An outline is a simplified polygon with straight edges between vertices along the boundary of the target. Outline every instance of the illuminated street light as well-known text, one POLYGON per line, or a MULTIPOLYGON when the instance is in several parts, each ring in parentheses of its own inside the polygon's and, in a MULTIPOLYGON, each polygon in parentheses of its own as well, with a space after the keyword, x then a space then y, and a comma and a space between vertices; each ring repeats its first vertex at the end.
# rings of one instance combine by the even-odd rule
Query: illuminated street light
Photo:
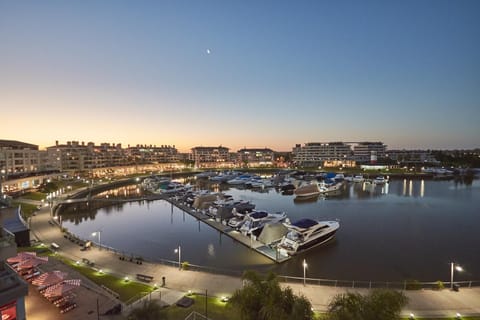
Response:
POLYGON ((457 265, 453 262, 451 262, 451 274, 450 289, 454 290, 453 289, 453 284, 454 274, 454 270, 456 270, 460 272, 464 270, 463 269, 461 266, 457 265))
POLYGON ((303 281, 305 287, 306 284, 306 274, 307 264, 305 258, 303 261, 303 281))
POLYGON ((101 248, 101 232, 103 231, 99 230, 97 231, 96 231, 91 234, 93 236, 97 236, 98 234, 98 245, 100 250, 101 248))
POLYGON ((177 248, 173 251, 176 253, 178 253, 178 260, 179 270, 181 270, 181 247, 179 244, 178 248, 177 248))

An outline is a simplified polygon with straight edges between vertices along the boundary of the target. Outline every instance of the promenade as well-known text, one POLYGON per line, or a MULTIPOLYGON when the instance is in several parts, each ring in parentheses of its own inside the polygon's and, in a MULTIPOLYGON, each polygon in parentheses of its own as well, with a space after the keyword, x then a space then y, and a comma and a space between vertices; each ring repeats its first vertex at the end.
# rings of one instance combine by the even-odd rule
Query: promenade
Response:
MULTIPOLYGON (((153 276, 156 283, 160 284, 163 276, 166 280, 166 289, 170 289, 174 292, 186 292, 191 291, 202 293, 208 290, 208 294, 216 296, 230 296, 234 291, 242 286, 241 278, 196 271, 180 270, 176 267, 153 263, 144 262, 140 265, 124 260, 119 260, 119 256, 111 251, 95 247, 87 251, 81 251, 79 246, 64 238, 59 227, 50 223, 50 208, 44 207, 34 216, 30 220, 31 233, 39 240, 48 245, 54 242, 60 246, 59 253, 73 260, 87 259, 95 262, 95 267, 100 268, 107 272, 123 277, 128 276, 134 280, 136 274, 143 274, 153 276)), ((471 288, 462 288, 457 292, 446 289, 438 291, 432 290, 404 291, 409 300, 408 304, 402 312, 406 316, 413 312, 416 316, 427 317, 453 317, 457 312, 465 316, 470 315, 480 315, 480 286, 471 288)), ((329 302, 336 294, 351 292, 367 293, 368 289, 349 288, 311 285, 304 286, 300 283, 293 283, 285 284, 281 286, 289 286, 297 293, 305 295, 312 303, 315 310, 325 312, 329 302)))

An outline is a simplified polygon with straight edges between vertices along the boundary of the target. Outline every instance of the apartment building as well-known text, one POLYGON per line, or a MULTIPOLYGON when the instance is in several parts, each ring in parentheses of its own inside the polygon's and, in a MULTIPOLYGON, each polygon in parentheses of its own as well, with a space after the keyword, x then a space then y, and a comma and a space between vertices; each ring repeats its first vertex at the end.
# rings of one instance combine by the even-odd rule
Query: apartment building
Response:
POLYGON ((357 143, 353 143, 353 158, 356 162, 361 163, 374 163, 385 158, 386 150, 387 146, 381 142, 359 142, 357 143))
POLYGON ((14 177, 26 174, 34 173, 47 170, 49 169, 46 154, 44 151, 39 151, 38 145, 31 144, 23 142, 11 140, 0 140, 0 174, 3 179, 7 179, 10 177, 14 177))
POLYGON ((275 160, 274 155, 274 151, 270 149, 266 148, 244 148, 237 151, 237 163, 241 165, 254 166, 252 167, 259 166, 271 166, 275 160))
POLYGON ((230 159, 229 148, 220 146, 216 147, 208 147, 198 146, 191 149, 191 160, 195 161, 195 166, 198 167, 218 166, 222 166, 222 164, 227 164, 231 163, 230 159))
POLYGON ((137 145, 135 146, 129 146, 125 151, 127 159, 131 162, 136 163, 174 163, 179 161, 180 157, 178 151, 175 147, 175 145, 172 146, 168 145, 162 145, 157 147, 156 145, 137 145))
POLYGON ((292 159, 295 165, 308 167, 309 166, 316 166, 323 165, 323 161, 342 160, 349 159, 352 155, 352 151, 350 145, 342 142, 328 142, 324 143, 316 142, 310 142, 303 145, 297 144, 292 150, 292 159))

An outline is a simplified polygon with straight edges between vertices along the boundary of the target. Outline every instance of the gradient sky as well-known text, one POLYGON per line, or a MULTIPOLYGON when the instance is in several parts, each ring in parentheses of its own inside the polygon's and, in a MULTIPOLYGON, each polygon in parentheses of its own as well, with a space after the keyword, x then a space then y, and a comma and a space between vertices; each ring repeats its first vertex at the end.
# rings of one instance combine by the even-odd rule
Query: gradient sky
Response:
POLYGON ((267 147, 282 151, 290 150, 296 143, 369 140, 385 142, 389 148, 467 148, 480 147, 480 1, 440 1, 223 1, 0 1, 0 138, 20 140, 45 146, 70 140, 135 144, 172 144, 182 152, 198 145, 222 145, 236 150, 242 147, 267 147))

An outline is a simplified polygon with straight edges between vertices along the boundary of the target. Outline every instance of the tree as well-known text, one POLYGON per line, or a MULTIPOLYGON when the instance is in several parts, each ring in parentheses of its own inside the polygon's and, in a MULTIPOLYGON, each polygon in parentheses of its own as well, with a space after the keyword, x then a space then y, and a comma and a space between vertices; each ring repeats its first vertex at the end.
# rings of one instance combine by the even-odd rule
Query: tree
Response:
POLYGON ((292 320, 296 319, 303 320, 307 320, 312 319, 313 314, 311 310, 311 304, 309 300, 303 296, 298 296, 294 294, 291 288, 282 289, 279 284, 278 280, 274 274, 270 273, 265 277, 261 277, 258 273, 251 271, 246 271, 243 277, 245 284, 243 288, 236 291, 229 301, 229 304, 240 311, 241 318, 245 320, 292 320))
POLYGON ((403 307, 407 304, 408 300, 406 296, 402 293, 397 291, 380 289, 378 290, 374 290, 368 295, 362 295, 358 293, 348 293, 337 295, 333 298, 329 305, 327 319, 330 320, 386 320, 399 319, 399 314, 403 307))
POLYGON ((130 313, 128 317, 129 320, 151 320, 166 319, 165 315, 162 313, 160 305, 157 304, 156 301, 152 300, 145 300, 142 306, 138 308, 133 309, 130 313))

